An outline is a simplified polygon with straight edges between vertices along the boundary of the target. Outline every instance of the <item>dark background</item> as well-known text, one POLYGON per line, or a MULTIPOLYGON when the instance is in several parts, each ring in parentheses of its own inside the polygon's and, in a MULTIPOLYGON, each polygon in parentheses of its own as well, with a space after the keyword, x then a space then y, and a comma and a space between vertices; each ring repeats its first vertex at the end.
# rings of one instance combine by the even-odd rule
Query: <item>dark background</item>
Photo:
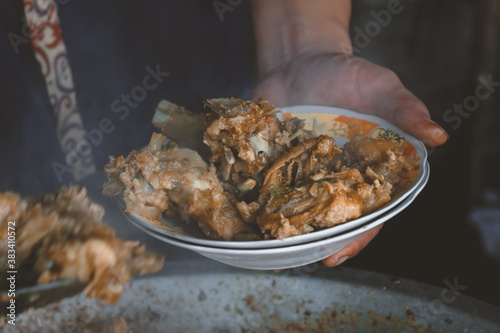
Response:
MULTIPOLYGON (((499 158, 498 117, 500 93, 496 92, 456 129, 443 118, 445 111, 474 93, 478 76, 492 74, 495 81, 500 81, 497 34, 500 11, 494 1, 457 1, 401 0, 402 12, 392 16, 390 24, 380 30, 365 47, 360 47, 356 54, 395 71, 406 86, 427 105, 433 118, 449 132, 450 140, 444 146, 430 151, 431 178, 426 188, 411 206, 387 224, 377 238, 357 257, 348 261, 345 265, 409 278, 444 287, 443 281, 457 278, 459 283, 467 286, 466 294, 500 305, 500 263, 486 254, 480 234, 469 220, 471 210, 497 207, 499 158)), ((242 3, 219 17, 211 1, 150 1, 146 3, 129 1, 73 1, 60 5, 59 11, 63 34, 72 68, 81 114, 87 131, 96 128, 103 117, 110 118, 116 127, 92 153, 100 171, 110 154, 119 155, 146 144, 153 129, 150 123, 156 104, 163 98, 200 112, 202 99, 223 96, 248 97, 256 81, 254 49, 249 8, 242 3), (111 102, 141 83, 147 66, 157 66, 171 74, 136 107, 125 120, 121 120, 111 110, 111 102)), ((0 3, 0 147, 0 189, 32 194, 53 190, 61 186, 50 166, 51 161, 65 161, 56 136, 42 77, 29 44, 21 45, 19 53, 15 53, 6 37, 9 32, 21 33, 23 12, 22 1, 7 0, 0 3)), ((357 27, 363 31, 373 17, 369 12, 387 9, 387 1, 358 1, 354 2, 351 32, 354 39, 357 27)), ((102 174, 86 182, 91 186, 103 182, 102 174)), ((137 232, 118 231, 124 236, 137 237, 137 232)), ((183 250, 170 250, 170 255, 183 255, 183 250)), ((67 175, 64 183, 73 182, 67 175)))
MULTIPOLYGON (((400 275, 444 287, 443 281, 457 278, 459 283, 468 286, 466 293, 500 305, 500 262, 485 255, 482 238, 469 219, 470 212, 498 206, 500 151, 498 128, 500 92, 496 92, 456 128, 454 121, 447 122, 443 114, 455 104, 462 104, 468 95, 474 95, 478 77, 492 74, 494 80, 500 81, 498 49, 499 49, 500 15, 498 3, 491 1, 401 1, 402 10, 400 14, 393 15, 390 24, 360 50, 359 55, 395 71, 407 88, 427 105, 433 119, 446 129, 450 136, 448 143, 430 152, 431 177, 427 187, 411 206, 388 223, 374 241, 357 257, 347 262, 347 266, 355 267, 400 275)), ((352 38, 356 38, 354 27, 365 29, 366 24, 374 19, 369 11, 387 9, 387 1, 355 1, 353 5, 352 38)), ((500 216, 497 210, 495 223, 500 223, 500 216)))

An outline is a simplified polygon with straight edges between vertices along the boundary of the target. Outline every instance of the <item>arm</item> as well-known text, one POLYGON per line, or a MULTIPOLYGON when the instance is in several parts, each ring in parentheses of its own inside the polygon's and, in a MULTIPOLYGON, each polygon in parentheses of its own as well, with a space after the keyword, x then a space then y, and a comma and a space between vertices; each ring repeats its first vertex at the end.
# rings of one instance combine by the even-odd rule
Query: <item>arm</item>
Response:
MULTIPOLYGON (((349 22, 351 10, 351 0, 253 0, 253 11, 260 81, 253 93, 252 99, 263 97, 280 106, 299 104, 318 104, 338 106, 380 116, 392 122, 407 132, 419 138, 428 145, 433 146, 443 144, 449 137, 442 128, 430 119, 429 112, 423 103, 405 88, 395 73, 389 70, 352 55, 352 47, 349 37, 349 22)), ((335 266, 356 255, 375 237, 382 225, 364 234, 355 241, 323 261, 328 266, 335 266)))
POLYGON ((394 123, 407 132, 419 138, 428 145, 433 146, 443 144, 449 137, 442 128, 430 119, 429 113, 424 104, 405 88, 395 73, 389 70, 352 55, 352 48, 348 32, 351 4, 349 0, 253 0, 253 13, 258 56, 259 76, 260 82, 254 91, 253 98, 265 97, 273 103, 281 106, 297 104, 317 104, 334 105, 380 116, 394 123))
POLYGON ((300 0, 253 0, 253 12, 258 58, 259 74, 262 78, 283 66, 299 54, 304 54, 321 51, 322 52, 341 53, 346 51, 351 52, 351 44, 348 31, 351 12, 351 0, 310 0, 306 1, 300 0))

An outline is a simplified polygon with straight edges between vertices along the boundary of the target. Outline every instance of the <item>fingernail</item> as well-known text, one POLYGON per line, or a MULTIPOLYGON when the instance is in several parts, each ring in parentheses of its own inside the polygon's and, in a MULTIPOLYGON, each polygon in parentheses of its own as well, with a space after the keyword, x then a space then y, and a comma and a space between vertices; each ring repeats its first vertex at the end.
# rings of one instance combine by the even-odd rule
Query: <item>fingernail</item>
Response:
POLYGON ((438 128, 444 132, 446 133, 446 132, 438 123, 434 121, 429 118, 427 118, 426 121, 430 124, 438 128))
POLYGON ((430 121, 430 123, 431 123, 438 128, 449 137, 448 133, 444 130, 444 128, 437 123, 433 121, 430 121))
MULTIPOLYGON (((440 130, 446 137, 446 141, 448 140, 450 136, 449 135, 439 124, 427 117, 425 119, 428 123, 432 125, 436 128, 440 130)), ((436 143, 432 142, 427 143, 424 139, 424 143, 434 146, 435 144, 436 143)))
POLYGON ((336 266, 337 265, 339 265, 343 263, 350 258, 348 257, 350 256, 345 256, 341 258, 337 260, 336 266))

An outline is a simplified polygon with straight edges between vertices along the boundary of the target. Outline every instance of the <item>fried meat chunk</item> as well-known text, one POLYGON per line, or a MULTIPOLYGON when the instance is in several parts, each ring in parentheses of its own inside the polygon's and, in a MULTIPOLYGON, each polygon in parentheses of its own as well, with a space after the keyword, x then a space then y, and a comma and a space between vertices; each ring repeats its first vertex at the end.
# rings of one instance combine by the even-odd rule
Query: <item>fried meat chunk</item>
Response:
POLYGON ((222 185, 217 177, 215 167, 206 163, 197 152, 187 148, 174 147, 162 149, 161 145, 165 138, 162 134, 154 133, 147 149, 140 151, 132 151, 126 159, 110 157, 110 161, 104 169, 110 180, 104 186, 103 193, 110 195, 115 195, 123 191, 127 211, 151 219, 161 218, 162 213, 175 212, 186 221, 195 220, 206 235, 212 238, 230 240, 240 233, 251 233, 253 228, 239 218, 234 205, 232 197, 225 193, 222 185))
POLYGON ((358 169, 349 169, 348 171, 326 175, 319 181, 292 188, 290 192, 271 196, 269 200, 257 218, 257 222, 261 228, 262 232, 270 234, 272 237, 280 239, 307 233, 316 230, 330 227, 358 217, 381 206, 390 200, 390 191, 392 187, 388 182, 381 184, 377 179, 371 184, 366 183, 358 169))
MULTIPOLYGON (((123 285, 129 281, 131 274, 144 274, 153 272, 162 268, 164 260, 163 256, 146 252, 144 247, 137 242, 123 241, 116 236, 113 229, 102 222, 104 211, 102 207, 90 201, 84 188, 73 186, 62 188, 56 192, 33 198, 25 199, 13 193, 0 194, 0 224, 3 230, 7 230, 8 221, 16 220, 16 264, 22 268, 24 264, 32 265, 29 270, 38 284, 67 279, 78 279, 83 282, 89 282, 83 292, 89 297, 96 297, 112 303, 116 302, 121 295, 123 285)), ((2 235, 0 241, 2 261, 7 257, 7 238, 2 235)))
POLYGON ((408 175, 418 163, 404 155, 403 151, 392 141, 387 139, 378 139, 368 138, 361 135, 357 135, 344 145, 343 152, 344 165, 348 167, 361 169, 364 172, 369 167, 375 173, 396 187, 403 179, 408 178, 408 175))
POLYGON ((269 199, 271 189, 286 187, 302 182, 311 180, 311 178, 320 177, 326 173, 334 155, 340 151, 333 138, 323 135, 306 140, 299 144, 280 156, 266 171, 260 190, 260 194, 257 200, 248 204, 243 201, 238 203, 237 208, 245 221, 255 222, 258 214, 269 199))
POLYGON ((260 183, 260 178, 265 170, 284 152, 291 148, 293 139, 301 140, 313 136, 312 132, 303 130, 304 123, 296 118, 292 120, 288 119, 282 122, 276 117, 277 110, 267 100, 261 99, 257 102, 243 100, 235 98, 206 100, 205 104, 212 110, 207 116, 207 122, 204 141, 211 149, 210 161, 216 164, 219 169, 221 180, 232 182, 239 186, 240 191, 248 191, 260 183))
POLYGON ((268 192, 270 188, 289 186, 295 183, 308 180, 315 175, 327 172, 327 170, 335 154, 341 152, 336 144, 334 139, 325 135, 321 135, 310 139, 294 147, 287 152, 281 155, 277 160, 267 171, 265 175, 262 187, 260 191, 262 193, 268 192))

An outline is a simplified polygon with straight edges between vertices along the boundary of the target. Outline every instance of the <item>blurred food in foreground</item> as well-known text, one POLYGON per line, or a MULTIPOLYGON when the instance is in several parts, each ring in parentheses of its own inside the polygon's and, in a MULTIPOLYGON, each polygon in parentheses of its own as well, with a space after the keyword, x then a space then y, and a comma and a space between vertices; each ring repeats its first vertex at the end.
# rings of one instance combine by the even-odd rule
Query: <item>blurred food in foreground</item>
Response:
MULTIPOLYGON (((154 272, 163 268, 164 256, 146 252, 145 247, 136 241, 124 241, 117 237, 113 229, 103 223, 104 209, 88 199, 86 190, 77 186, 61 187, 57 192, 31 198, 22 198, 17 193, 8 192, 0 194, 0 267, 7 267, 8 259, 8 223, 15 221, 15 269, 24 274, 18 274, 17 288, 67 279, 76 279, 88 283, 83 291, 87 297, 96 297, 106 302, 115 303, 121 296, 123 285, 129 282, 132 275, 140 275, 154 272)), ((0 284, 1 290, 9 289, 4 279, 0 284)))

